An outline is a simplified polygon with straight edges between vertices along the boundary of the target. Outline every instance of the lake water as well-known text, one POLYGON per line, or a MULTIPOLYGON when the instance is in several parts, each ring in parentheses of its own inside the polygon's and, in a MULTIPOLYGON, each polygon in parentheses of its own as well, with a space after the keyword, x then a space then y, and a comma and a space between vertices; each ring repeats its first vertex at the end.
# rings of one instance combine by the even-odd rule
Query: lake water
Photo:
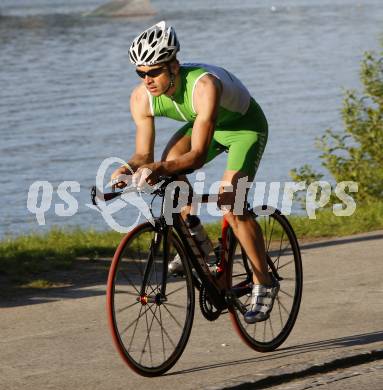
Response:
MULTIPOLYGON (((130 92, 138 80, 127 57, 130 41, 145 28, 162 19, 174 25, 181 43, 180 61, 205 62, 222 66, 233 72, 242 80, 265 111, 270 127, 269 141, 257 177, 261 181, 289 181, 289 170, 307 163, 319 167, 318 153, 313 143, 329 127, 341 129, 340 112, 343 88, 359 88, 359 62, 364 51, 379 48, 379 38, 383 32, 383 1, 365 1, 337 0, 327 1, 297 0, 191 1, 153 0, 152 5, 158 11, 155 17, 135 19, 113 18, 87 18, 82 15, 104 2, 97 0, 0 0, 0 237, 6 234, 21 234, 28 231, 42 231, 54 225, 108 228, 100 215, 86 207, 89 187, 94 183, 97 169, 103 159, 110 156, 128 158, 133 151, 134 128, 128 108, 130 92), (55 215, 54 206, 46 213, 46 227, 39 227, 34 216, 27 209, 28 187, 36 180, 49 180, 55 188, 64 180, 80 182, 81 191, 74 194, 80 206, 79 211, 75 216, 64 218, 55 215)), ((156 154, 158 158, 168 138, 182 124, 162 119, 157 122, 156 154)), ((224 155, 206 167, 208 184, 220 178, 225 161, 224 155)), ((123 215, 125 219, 136 218, 132 215, 123 215)), ((52 204, 60 200, 54 194, 52 204)))

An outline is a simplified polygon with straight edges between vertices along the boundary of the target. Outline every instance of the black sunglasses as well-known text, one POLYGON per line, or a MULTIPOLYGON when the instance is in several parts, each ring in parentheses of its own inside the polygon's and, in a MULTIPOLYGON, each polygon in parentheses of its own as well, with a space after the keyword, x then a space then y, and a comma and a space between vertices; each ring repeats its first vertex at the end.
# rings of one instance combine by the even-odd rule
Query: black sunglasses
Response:
POLYGON ((151 78, 154 78, 158 76, 164 71, 164 67, 160 67, 160 68, 153 69, 146 72, 142 71, 136 69, 136 72, 139 77, 143 79, 147 76, 151 78))

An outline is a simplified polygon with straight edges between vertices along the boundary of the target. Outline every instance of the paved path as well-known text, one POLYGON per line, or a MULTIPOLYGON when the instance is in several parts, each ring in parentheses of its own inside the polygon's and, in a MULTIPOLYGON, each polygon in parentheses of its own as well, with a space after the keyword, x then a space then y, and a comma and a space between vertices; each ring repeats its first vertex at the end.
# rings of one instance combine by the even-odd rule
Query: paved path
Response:
POLYGON ((104 284, 78 288, 59 289, 52 292, 0 301, 0 386, 1 390, 36 389, 42 390, 49 389, 113 390, 122 389, 192 389, 229 387, 283 373, 301 371, 318 364, 322 364, 333 360, 383 348, 383 231, 371 233, 323 242, 305 244, 302 249, 304 272, 304 289, 301 310, 295 327, 285 344, 273 353, 263 354, 255 352, 246 347, 232 329, 230 321, 224 316, 212 323, 205 321, 197 310, 190 341, 182 357, 173 369, 163 377, 151 379, 140 377, 127 368, 114 349, 107 326, 105 311, 104 284))
POLYGON ((308 390, 312 389, 321 390, 383 390, 383 361, 372 362, 334 371, 329 373, 318 376, 313 376, 303 379, 296 380, 273 387, 273 390, 308 390))

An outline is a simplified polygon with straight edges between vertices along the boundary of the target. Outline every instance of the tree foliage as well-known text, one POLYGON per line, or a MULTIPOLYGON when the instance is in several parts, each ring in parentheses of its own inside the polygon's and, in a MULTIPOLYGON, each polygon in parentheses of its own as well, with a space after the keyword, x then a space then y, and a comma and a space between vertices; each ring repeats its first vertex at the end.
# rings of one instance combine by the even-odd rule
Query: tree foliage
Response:
MULTIPOLYGON (((383 51, 378 55, 371 52, 365 53, 360 69, 360 78, 363 86, 362 93, 352 90, 347 90, 343 101, 342 116, 344 128, 340 133, 328 128, 316 142, 316 146, 321 152, 320 156, 321 164, 337 182, 344 181, 357 181, 359 189, 354 198, 359 201, 381 201, 383 197, 383 51)), ((324 175, 317 172, 309 165, 304 165, 298 169, 294 169, 289 173, 295 181, 303 181, 310 182, 322 179, 324 175)))

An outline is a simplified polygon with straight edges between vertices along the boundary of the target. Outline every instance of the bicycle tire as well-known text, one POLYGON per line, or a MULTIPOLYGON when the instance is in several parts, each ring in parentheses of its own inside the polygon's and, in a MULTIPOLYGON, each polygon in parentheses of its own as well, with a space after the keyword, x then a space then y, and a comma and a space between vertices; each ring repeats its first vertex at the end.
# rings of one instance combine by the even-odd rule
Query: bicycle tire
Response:
MULTIPOLYGON (((243 341, 251 348, 260 352, 267 352, 275 350, 286 340, 293 328, 298 314, 301 300, 303 280, 301 255, 299 245, 294 232, 287 218, 276 209, 271 215, 262 217, 252 212, 261 228, 263 233, 269 271, 276 276, 275 269, 281 278, 280 283, 280 290, 276 298, 270 317, 265 321, 252 324, 248 324, 244 321, 243 316, 234 306, 229 307, 230 316, 235 329, 243 341)), ((238 242, 231 231, 232 236, 229 254, 228 267, 228 282, 230 287, 235 289, 238 285, 240 290, 247 283, 251 288, 252 272, 245 251, 241 247, 241 254, 236 256, 236 249, 238 242)), ((247 293, 240 298, 243 305, 250 307, 251 289, 247 288, 247 293)))
POLYGON ((160 375, 169 370, 177 361, 181 355, 189 339, 194 316, 195 297, 190 266, 188 262, 184 248, 178 237, 172 233, 168 259, 177 253, 180 255, 184 269, 184 276, 167 275, 166 284, 166 301, 162 301, 159 293, 161 286, 161 279, 164 266, 162 254, 166 239, 162 236, 158 245, 154 248, 154 239, 158 233, 149 222, 138 226, 124 237, 120 243, 113 258, 108 277, 107 290, 107 311, 109 326, 114 343, 120 355, 127 365, 137 373, 143 376, 151 377, 160 375), (145 275, 149 278, 145 286, 145 295, 140 294, 145 275))

